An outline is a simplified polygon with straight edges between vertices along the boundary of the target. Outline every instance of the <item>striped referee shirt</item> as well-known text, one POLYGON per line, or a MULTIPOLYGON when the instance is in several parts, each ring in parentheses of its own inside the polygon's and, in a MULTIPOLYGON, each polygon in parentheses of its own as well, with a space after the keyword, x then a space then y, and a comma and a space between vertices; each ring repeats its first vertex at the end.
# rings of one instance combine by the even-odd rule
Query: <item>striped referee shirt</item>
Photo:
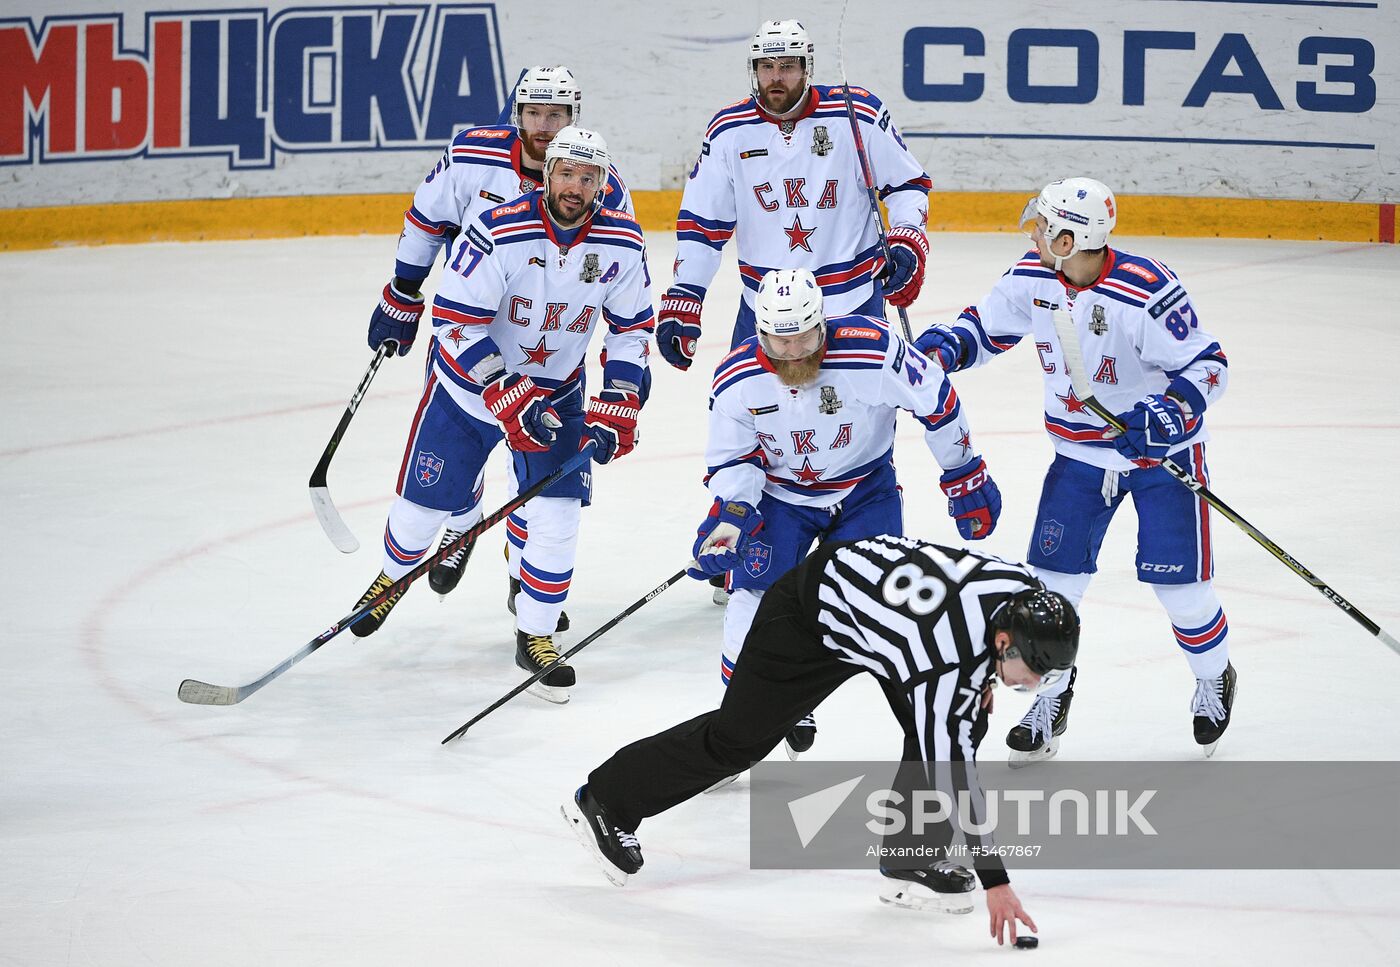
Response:
POLYGON ((831 552, 817 579, 817 624, 822 643, 846 661, 909 689, 926 761, 972 760, 975 755, 973 728, 981 714, 981 694, 994 671, 993 654, 987 643, 988 618, 1009 595, 1040 584, 1026 566, 968 550, 950 548, 911 538, 884 535, 843 545, 831 552))

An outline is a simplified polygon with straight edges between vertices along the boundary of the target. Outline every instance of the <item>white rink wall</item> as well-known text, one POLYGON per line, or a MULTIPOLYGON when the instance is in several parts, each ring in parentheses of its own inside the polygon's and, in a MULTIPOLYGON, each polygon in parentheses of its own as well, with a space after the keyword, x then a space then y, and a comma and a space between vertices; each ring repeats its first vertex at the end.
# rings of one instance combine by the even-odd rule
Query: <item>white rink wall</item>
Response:
MULTIPOLYGON (((427 170, 455 128, 492 120, 518 70, 531 63, 567 63, 585 88, 584 123, 606 135, 633 187, 641 191, 679 188, 713 111, 747 94, 746 42, 761 19, 798 16, 814 35, 818 82, 839 83, 839 2, 686 4, 537 2, 238 6, 227 2, 85 4, 46 16, 31 4, 5 0, 0 9, 0 208, 97 203, 403 191, 406 171, 427 170)), ((916 153, 943 191, 1020 191, 1070 168, 1091 168, 1125 194, 1394 203, 1400 195, 1400 4, 1387 0, 1127 0, 1108 6, 1086 0, 905 3, 871 0, 852 9, 843 37, 850 81, 881 95, 916 153)))

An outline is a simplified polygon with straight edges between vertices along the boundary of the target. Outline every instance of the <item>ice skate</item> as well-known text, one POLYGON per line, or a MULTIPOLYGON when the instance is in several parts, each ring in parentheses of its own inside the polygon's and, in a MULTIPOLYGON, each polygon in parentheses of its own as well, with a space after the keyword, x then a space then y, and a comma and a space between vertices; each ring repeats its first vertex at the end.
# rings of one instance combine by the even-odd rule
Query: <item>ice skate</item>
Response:
POLYGON ((1232 706, 1236 695, 1237 676, 1232 664, 1228 664, 1222 676, 1212 679, 1197 679, 1192 705, 1194 737, 1207 758, 1212 756, 1221 737, 1229 725, 1232 706))
POLYGON ((1038 696, 1019 724, 1011 729, 1005 742, 1011 751, 1008 757, 1008 765, 1014 769, 1053 758, 1058 751, 1060 737, 1066 730, 1077 669, 1072 669, 1069 684, 1060 696, 1052 698, 1038 696))
MULTIPOLYGON (((517 651, 515 660, 518 667, 532 674, 537 672, 560 657, 550 635, 535 635, 517 631, 517 651)), ((574 668, 562 663, 557 665, 543 678, 525 690, 529 693, 555 704, 566 704, 569 700, 569 688, 575 684, 576 678, 574 668)))
MULTIPOLYGON (((473 551, 475 542, 470 541, 429 569, 428 580, 429 586, 434 592, 443 597, 455 589, 460 580, 465 567, 473 551)), ((459 538, 465 532, 448 529, 444 534, 438 549, 439 551, 459 538)))
POLYGON ((795 761, 804 753, 810 750, 814 743, 817 732, 813 713, 809 713, 792 728, 784 740, 784 749, 789 759, 795 761))
POLYGON ((609 880, 616 886, 625 886, 631 874, 638 872, 644 863, 639 843, 635 835, 618 827, 604 807, 589 792, 585 784, 561 806, 561 814, 580 842, 594 857, 609 880))
MULTIPOLYGON (((360 619, 350 626, 350 630, 356 637, 365 637, 374 633, 383 623, 389 614, 406 592, 405 587, 385 600, 360 619)), ((396 582, 381 571, 356 604, 356 610, 360 609, 396 582)))
POLYGON ((931 868, 904 870, 888 869, 882 866, 879 872, 889 880, 880 896, 882 902, 899 907, 918 911, 962 915, 973 912, 976 882, 973 874, 965 868, 946 859, 934 863, 931 868))

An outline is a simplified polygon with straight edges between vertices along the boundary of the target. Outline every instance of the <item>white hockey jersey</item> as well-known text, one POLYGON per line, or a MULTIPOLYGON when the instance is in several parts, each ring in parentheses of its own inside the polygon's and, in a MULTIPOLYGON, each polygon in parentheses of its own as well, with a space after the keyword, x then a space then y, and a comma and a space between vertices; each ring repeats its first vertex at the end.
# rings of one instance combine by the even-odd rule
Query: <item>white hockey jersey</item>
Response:
MULTIPOLYGON (((724 244, 736 233, 744 299, 751 305, 762 275, 774 268, 809 268, 818 279, 829 315, 851 313, 872 297, 872 278, 883 271, 884 264, 841 88, 813 84, 806 109, 794 122, 776 122, 750 97, 721 110, 710 123, 697 160, 685 186, 678 221, 674 283, 703 298, 717 270, 724 244)), ((849 88, 878 190, 894 227, 925 228, 931 182, 921 165, 912 158, 880 100, 868 90, 849 88)))
POLYGON ((495 422, 481 399, 482 385, 502 364, 510 372, 528 375, 558 401, 581 387, 585 354, 595 329, 605 323, 606 375, 642 385, 653 324, 652 299, 642 231, 630 214, 603 209, 586 222, 571 243, 561 247, 557 230, 543 211, 543 192, 538 190, 480 215, 458 239, 432 305, 434 332, 431 357, 434 373, 462 409, 479 420, 495 422))
POLYGON ((816 380, 800 388, 784 385, 752 336, 723 358, 715 372, 710 401, 707 485, 714 496, 756 505, 762 493, 791 504, 828 508, 842 501, 867 476, 892 461, 897 411, 908 410, 925 426, 925 441, 941 467, 953 470, 977 456, 956 392, 939 368, 873 316, 852 315, 827 319, 826 353, 816 380))
MULTIPOLYGON (((413 202, 405 213, 404 225, 397 250, 395 276, 420 282, 426 278, 441 248, 453 241, 462 228, 483 212, 502 205, 540 186, 534 177, 541 173, 524 165, 518 130, 512 126, 485 126, 466 130, 455 136, 438 162, 415 191, 413 202)), ((632 213, 632 199, 615 168, 611 168, 604 194, 604 207, 632 213)))
POLYGON ((1036 250, 1028 251, 981 302, 964 310, 954 327, 974 344, 969 366, 981 366, 1032 334, 1044 377, 1044 423, 1057 452, 1090 465, 1123 472, 1141 465, 1125 458, 1102 435, 1107 426, 1078 399, 1065 371, 1064 358, 1052 321, 1052 311, 1063 305, 1073 316, 1095 397, 1116 414, 1126 412, 1146 396, 1173 390, 1189 402, 1192 412, 1186 435, 1174 451, 1208 440, 1203 418, 1204 410, 1223 396, 1228 382, 1228 363, 1219 343, 1201 326, 1193 304, 1177 277, 1163 263, 1109 248, 1101 275, 1090 287, 1081 289, 1042 264, 1036 250))

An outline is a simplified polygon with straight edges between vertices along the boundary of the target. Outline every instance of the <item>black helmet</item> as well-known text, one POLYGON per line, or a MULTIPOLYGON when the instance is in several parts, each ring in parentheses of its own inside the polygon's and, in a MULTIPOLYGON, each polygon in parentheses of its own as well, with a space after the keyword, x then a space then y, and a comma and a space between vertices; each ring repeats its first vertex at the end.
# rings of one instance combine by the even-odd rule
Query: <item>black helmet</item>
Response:
POLYGON ((1080 623, 1073 605, 1061 594, 1038 586, 1015 593, 993 613, 990 622, 992 633, 1003 630, 1010 634, 1011 641, 1004 654, 1005 658, 1021 658, 1032 672, 1042 676, 1049 672, 1066 670, 1073 666, 1077 655, 1080 623))

